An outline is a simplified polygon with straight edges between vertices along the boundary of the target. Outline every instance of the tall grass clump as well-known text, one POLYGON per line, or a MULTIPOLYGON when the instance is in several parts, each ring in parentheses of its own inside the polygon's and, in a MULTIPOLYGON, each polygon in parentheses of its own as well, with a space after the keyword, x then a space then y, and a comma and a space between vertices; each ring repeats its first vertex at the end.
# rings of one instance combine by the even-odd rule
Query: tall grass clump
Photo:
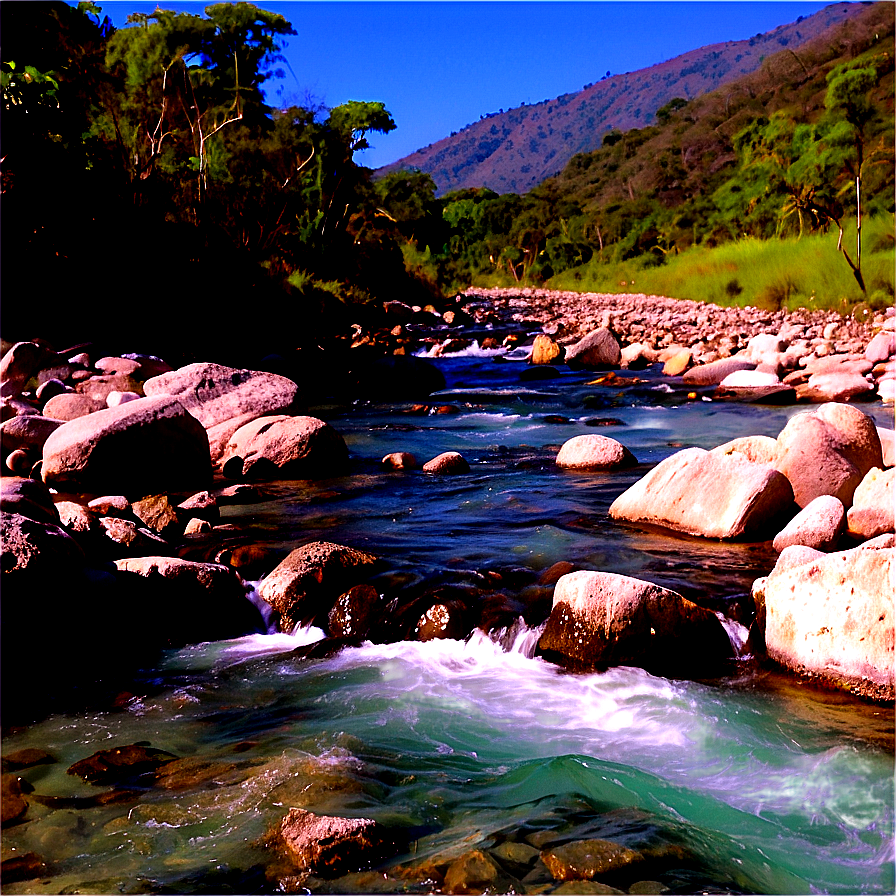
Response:
MULTIPOLYGON (((551 278, 549 285, 554 288, 614 293, 635 292, 696 300, 724 306, 755 306, 772 310, 805 308, 835 310, 845 314, 861 302, 880 309, 892 303, 896 288, 894 281, 894 216, 886 214, 864 221, 862 269, 866 290, 864 294, 837 245, 837 230, 805 236, 766 240, 747 238, 712 248, 696 246, 677 255, 667 255, 665 264, 658 267, 638 259, 604 265, 594 259, 587 265, 551 278)), ((845 227, 843 242, 851 258, 855 259, 855 225, 845 227)))

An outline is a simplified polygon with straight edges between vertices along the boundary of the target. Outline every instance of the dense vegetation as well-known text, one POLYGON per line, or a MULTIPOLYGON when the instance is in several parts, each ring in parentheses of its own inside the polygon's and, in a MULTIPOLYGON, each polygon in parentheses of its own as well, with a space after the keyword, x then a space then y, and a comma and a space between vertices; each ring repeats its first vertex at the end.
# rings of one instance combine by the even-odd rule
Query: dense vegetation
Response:
POLYGON ((163 11, 130 17, 130 26, 116 31, 93 3, 50 2, 2 4, 2 147, 4 336, 95 340, 130 330, 148 349, 188 352, 183 339, 214 344, 218 354, 254 341, 270 349, 320 342, 324 335, 347 327, 364 307, 392 298, 422 304, 475 283, 649 292, 722 301, 766 304, 888 302, 893 297, 893 5, 880 2, 841 26, 835 37, 767 57, 759 71, 696 100, 672 99, 646 128, 606 134, 599 149, 573 157, 562 173, 523 195, 474 188, 437 197, 433 179, 420 171, 389 171, 378 178, 353 160, 371 134, 396 127, 383 103, 354 101, 335 107, 270 108, 261 88, 277 71, 282 40, 295 32, 283 17, 246 3, 214 3, 200 16, 163 11))

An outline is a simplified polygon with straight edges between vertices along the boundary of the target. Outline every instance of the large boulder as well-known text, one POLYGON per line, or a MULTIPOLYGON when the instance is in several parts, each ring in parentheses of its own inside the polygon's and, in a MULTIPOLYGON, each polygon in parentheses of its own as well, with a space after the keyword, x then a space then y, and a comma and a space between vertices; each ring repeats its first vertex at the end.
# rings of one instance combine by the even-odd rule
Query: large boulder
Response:
POLYGON ((663 461, 614 501, 609 510, 611 518, 661 526, 690 534, 719 539, 771 537, 782 517, 790 512, 794 495, 788 480, 770 465, 753 463, 737 452, 728 455, 709 452, 698 447, 680 451, 663 461))
POLYGON ((789 522, 785 528, 775 536, 772 547, 779 552, 792 545, 801 545, 821 551, 830 551, 835 548, 846 527, 846 511, 841 501, 834 496, 822 495, 812 501, 789 522))
POLYGON ((299 478, 317 478, 341 472, 345 469, 348 459, 348 452, 344 441, 337 431, 323 421, 314 417, 277 415, 261 417, 244 425, 231 436, 221 460, 225 473, 232 478, 260 478, 272 476, 299 478))
POLYGON ((60 518, 49 491, 41 481, 29 478, 0 476, 0 513, 4 514, 17 513, 37 521, 58 526, 60 518))
POLYGON ((635 665, 663 675, 702 673, 732 656, 731 643, 718 617, 676 593, 646 581, 607 572, 579 571, 562 576, 555 586, 552 611, 538 644, 538 651, 547 658, 573 669, 587 669, 618 665, 635 665))
POLYGON ((754 599, 763 612, 766 650, 770 658, 787 668, 870 698, 892 701, 896 695, 894 688, 894 594, 896 590, 896 552, 892 537, 885 537, 850 550, 825 555, 794 565, 777 566, 768 577, 757 580, 753 586, 754 599))
POLYGON ((207 429, 235 417, 251 412, 257 416, 284 413, 292 408, 298 396, 298 385, 288 378, 267 372, 232 368, 212 363, 196 363, 150 378, 144 384, 144 393, 148 396, 168 395, 176 397, 193 416, 207 429))
POLYGON ((16 512, 4 512, 0 516, 0 554, 4 585, 13 585, 20 576, 28 575, 28 581, 46 577, 50 579, 63 578, 67 570, 72 572, 81 568, 85 562, 85 556, 79 545, 58 525, 38 521, 16 512))
POLYGON ((883 467, 881 443, 874 421, 854 406, 837 403, 827 403, 814 410, 796 415, 790 419, 777 438, 778 445, 774 465, 791 482, 795 502, 805 508, 815 497, 826 494, 838 497, 847 509, 852 504, 854 491, 870 469, 883 467))
POLYGON ((291 552, 261 583, 258 589, 258 594, 280 614, 280 631, 290 632, 298 625, 316 622, 326 627, 329 614, 338 598, 346 589, 363 581, 373 570, 378 561, 374 555, 348 547, 326 542, 313 542, 291 552))
POLYGON ((556 458, 556 465, 567 469, 590 470, 612 469, 636 465, 636 459, 628 449, 616 440, 595 434, 587 434, 574 437, 563 444, 556 458))
POLYGON ((90 414, 108 407, 106 400, 75 392, 55 395, 47 401, 43 409, 44 416, 63 421, 69 421, 90 414))
POLYGON ((122 493, 139 496, 162 491, 202 487, 211 477, 208 440, 202 425, 176 400, 166 395, 140 399, 69 421, 54 431, 44 443, 42 473, 44 482, 61 490, 122 493))
POLYGON ((566 363, 572 369, 579 369, 598 370, 618 367, 621 360, 621 347, 615 335, 610 329, 603 327, 589 333, 576 343, 566 349, 566 363))
POLYGON ((33 450, 40 454, 46 441, 52 433, 62 425, 62 421, 39 415, 24 415, 15 417, 0 424, 0 440, 2 444, 4 453, 16 449, 33 450))
POLYGON ((896 468, 891 467, 885 471, 873 467, 866 475, 854 493, 853 502, 847 514, 847 527, 850 535, 856 539, 867 540, 883 534, 893 532, 896 527, 894 508, 894 480, 896 480, 896 468))
POLYGON ((755 363, 743 357, 735 356, 718 360, 691 368, 684 373, 682 379, 685 384, 697 386, 704 385, 718 385, 727 377, 738 371, 755 369, 755 363))

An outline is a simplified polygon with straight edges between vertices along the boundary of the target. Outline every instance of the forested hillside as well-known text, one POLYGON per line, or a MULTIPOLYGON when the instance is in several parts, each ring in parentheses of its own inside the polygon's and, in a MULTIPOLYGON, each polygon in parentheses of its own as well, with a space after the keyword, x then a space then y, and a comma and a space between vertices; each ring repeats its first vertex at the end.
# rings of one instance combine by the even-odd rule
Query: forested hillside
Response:
POLYGON ((744 40, 726 42, 704 47, 642 70, 623 74, 596 72, 596 81, 577 91, 533 105, 526 105, 490 114, 458 132, 381 169, 381 173, 413 167, 432 175, 440 195, 456 189, 485 187, 500 193, 525 193, 551 175, 557 174, 575 154, 597 149, 608 131, 622 132, 654 123, 656 111, 678 96, 688 100, 732 82, 760 68, 766 58, 785 49, 791 52, 816 39, 828 40, 831 28, 854 19, 859 30, 870 11, 862 4, 838 2, 813 15, 744 40))

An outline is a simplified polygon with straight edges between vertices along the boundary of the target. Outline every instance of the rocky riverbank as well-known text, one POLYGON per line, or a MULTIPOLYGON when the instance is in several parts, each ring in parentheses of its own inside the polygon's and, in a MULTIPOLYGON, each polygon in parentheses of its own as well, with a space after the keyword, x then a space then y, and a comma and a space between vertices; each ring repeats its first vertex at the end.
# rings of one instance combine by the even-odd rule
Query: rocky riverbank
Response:
MULTIPOLYGON (((574 671, 635 664, 666 677, 714 676, 734 663, 734 648, 717 613, 651 581, 559 563, 527 582, 483 578, 482 588, 404 589, 399 575, 386 590, 371 583, 392 558, 325 541, 296 544, 284 559, 241 539, 220 512, 229 504, 255 500, 266 481, 353 475, 353 461, 339 432, 309 411, 305 382, 265 370, 226 367, 208 360, 174 369, 156 357, 57 352, 39 341, 11 345, 0 363, 2 477, 4 722, 23 723, 51 709, 92 701, 111 668, 121 675, 167 648, 312 623, 329 637, 300 651, 302 656, 322 656, 358 643, 466 637, 477 628, 489 633, 520 618, 540 632, 539 654, 574 671), (257 595, 246 583, 262 578, 257 595)), ((527 372, 565 365, 603 372, 594 387, 616 389, 625 369, 688 361, 666 381, 727 400, 812 402, 777 434, 676 451, 616 497, 605 525, 641 526, 706 539, 772 543, 780 558, 740 608, 754 654, 807 677, 877 700, 893 700, 894 631, 893 429, 877 426, 857 402, 883 402, 893 362, 894 316, 885 313, 864 321, 769 319, 749 309, 738 313, 635 297, 561 298, 523 303, 533 296, 469 294, 446 311, 407 308, 408 325, 352 334, 355 351, 369 353, 397 338, 407 342, 360 366, 369 395, 439 390, 440 374, 425 360, 393 353, 491 340, 529 354, 527 372), (813 380, 825 358, 865 385, 859 392, 832 398, 813 380), (506 336, 508 314, 528 323, 506 336), (777 380, 744 381, 744 374, 772 376, 777 380), (423 328, 420 315, 442 320, 423 328), (633 322, 654 309, 650 324, 633 322)), ((355 837, 342 821, 290 814, 270 840, 286 862, 285 878, 331 873, 315 851, 315 825, 333 825, 355 837)), ((622 440, 591 434, 567 440, 556 453, 557 467, 590 475, 638 463, 622 440)), ((421 467, 425 475, 467 477, 471 467, 458 452, 444 452, 421 467)), ((407 452, 384 456, 382 468, 396 473, 420 466, 407 452)), ((12 812, 5 824, 28 818, 27 792, 3 803, 12 812)), ((359 858, 346 846, 356 868, 368 861, 365 829, 359 858)), ((129 695, 102 693, 105 706, 129 695)))

